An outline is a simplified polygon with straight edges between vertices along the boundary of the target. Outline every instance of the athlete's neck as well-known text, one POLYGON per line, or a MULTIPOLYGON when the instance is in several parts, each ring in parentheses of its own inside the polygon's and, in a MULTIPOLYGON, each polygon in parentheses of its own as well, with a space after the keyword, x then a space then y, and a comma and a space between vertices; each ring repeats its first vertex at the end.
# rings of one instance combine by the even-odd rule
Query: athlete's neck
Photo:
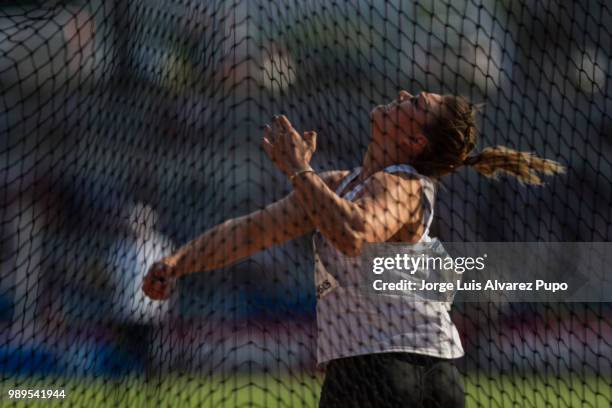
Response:
POLYGON ((372 175, 394 164, 407 163, 409 161, 405 158, 399 158, 397 153, 399 153, 397 149, 389 149, 373 140, 369 145, 363 159, 361 170, 359 177, 361 181, 365 180, 372 175))

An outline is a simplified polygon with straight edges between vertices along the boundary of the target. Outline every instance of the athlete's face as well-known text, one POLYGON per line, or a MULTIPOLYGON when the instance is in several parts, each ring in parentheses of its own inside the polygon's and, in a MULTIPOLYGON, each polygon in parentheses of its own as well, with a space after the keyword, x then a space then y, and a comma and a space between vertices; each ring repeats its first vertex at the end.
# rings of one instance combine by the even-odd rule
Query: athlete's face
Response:
POLYGON ((424 131, 427 125, 436 120, 441 113, 443 99, 442 95, 424 92, 415 95, 403 90, 399 92, 397 99, 388 104, 376 106, 370 113, 373 133, 388 140, 394 141, 403 149, 414 155, 420 153, 427 142, 424 131))

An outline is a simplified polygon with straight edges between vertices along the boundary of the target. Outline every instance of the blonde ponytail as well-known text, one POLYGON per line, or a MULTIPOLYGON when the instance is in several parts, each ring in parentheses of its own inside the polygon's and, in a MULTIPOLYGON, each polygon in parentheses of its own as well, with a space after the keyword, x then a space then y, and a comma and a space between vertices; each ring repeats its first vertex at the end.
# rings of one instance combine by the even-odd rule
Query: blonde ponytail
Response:
POLYGON ((521 152, 502 146, 484 148, 482 152, 475 156, 466 157, 463 161, 464 165, 473 167, 479 173, 490 178, 497 178, 499 174, 503 173, 511 175, 518 179, 522 184, 533 185, 542 185, 543 183, 537 173, 541 173, 545 175, 551 175, 565 172, 565 168, 559 163, 552 160, 540 158, 529 152, 521 152))
POLYGON ((472 104, 464 97, 451 95, 444 95, 437 119, 432 121, 423 129, 428 138, 428 143, 424 152, 413 160, 413 165, 421 174, 438 179, 443 176, 454 172, 461 166, 470 166, 483 175, 490 178, 494 178, 503 173, 516 177, 520 183, 530 185, 542 185, 543 182, 538 174, 551 175, 565 172, 565 168, 560 164, 554 161, 540 158, 529 152, 521 152, 502 146, 490 147, 486 148, 480 153, 474 156, 470 156, 477 143, 477 132, 475 116, 480 106, 472 104))

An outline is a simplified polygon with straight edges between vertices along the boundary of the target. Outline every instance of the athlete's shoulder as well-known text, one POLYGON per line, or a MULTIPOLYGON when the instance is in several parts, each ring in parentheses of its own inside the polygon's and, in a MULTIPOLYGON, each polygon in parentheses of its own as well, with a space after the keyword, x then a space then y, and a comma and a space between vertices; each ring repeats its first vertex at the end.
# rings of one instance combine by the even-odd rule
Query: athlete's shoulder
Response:
POLYGON ((396 164, 388 167, 376 173, 373 178, 376 181, 384 183, 393 182, 397 183, 398 179, 404 180, 415 186, 420 186, 424 182, 425 186, 429 187, 434 186, 434 182, 428 177, 421 174, 412 166, 405 164, 396 164))
POLYGON ((374 185, 379 184, 384 186, 397 185, 419 185, 420 176, 418 173, 405 171, 388 171, 386 168, 385 170, 381 170, 373 174, 368 181, 374 185))

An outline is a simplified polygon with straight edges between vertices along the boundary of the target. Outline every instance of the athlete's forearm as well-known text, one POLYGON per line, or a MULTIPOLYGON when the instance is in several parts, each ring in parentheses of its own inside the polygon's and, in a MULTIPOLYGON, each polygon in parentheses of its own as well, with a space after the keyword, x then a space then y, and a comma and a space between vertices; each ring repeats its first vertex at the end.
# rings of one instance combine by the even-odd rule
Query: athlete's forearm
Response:
POLYGON ((307 233, 313 229, 313 225, 305 212, 300 207, 296 197, 293 193, 285 198, 247 215, 229 220, 210 229, 197 238, 182 247, 171 256, 166 259, 171 265, 175 265, 175 275, 180 276, 186 274, 211 270, 225 267, 259 252, 298 237, 307 233))
POLYGON ((187 243, 166 259, 170 264, 174 265, 173 272, 176 276, 180 276, 191 273, 208 271, 224 267, 232 264, 256 252, 252 246, 246 245, 241 241, 250 235, 239 218, 229 220, 208 230, 195 239, 187 243))
POLYGON ((293 179, 293 185, 300 204, 307 213, 315 227, 340 250, 347 254, 353 254, 359 250, 360 232, 364 227, 363 222, 364 218, 360 207, 355 204, 340 197, 332 190, 327 185, 316 173, 309 172, 301 174, 293 179))

